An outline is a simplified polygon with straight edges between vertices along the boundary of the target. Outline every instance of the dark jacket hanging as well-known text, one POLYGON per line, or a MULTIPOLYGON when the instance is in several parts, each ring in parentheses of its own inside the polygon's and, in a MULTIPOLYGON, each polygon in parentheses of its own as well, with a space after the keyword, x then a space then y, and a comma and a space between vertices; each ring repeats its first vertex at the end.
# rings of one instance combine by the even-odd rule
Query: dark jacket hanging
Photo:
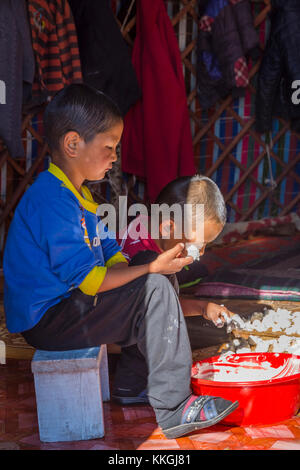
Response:
POLYGON ((7 147, 12 157, 24 157, 24 151, 21 138, 22 110, 22 105, 31 97, 31 91, 34 75, 34 58, 31 41, 29 24, 26 9, 25 0, 0 0, 0 69, 1 91, 3 95, 0 101, 0 135, 7 147))
POLYGON ((250 4, 248 0, 198 0, 199 12, 200 16, 197 45, 197 90, 200 104, 203 109, 213 107, 219 99, 223 99, 231 93, 240 95, 248 85, 249 81, 247 58, 249 54, 257 56, 259 39, 254 27, 250 4))
POLYGON ((84 82, 107 94, 115 101, 124 115, 126 114, 129 109, 140 97, 140 91, 131 59, 128 47, 123 38, 112 11, 109 0, 103 0, 99 1, 91 0, 70 0, 70 5, 74 16, 77 32, 82 68, 84 82))
POLYGON ((122 141, 122 165, 123 171, 136 175, 146 180, 147 195, 152 203, 160 191, 165 185, 178 176, 191 175, 195 173, 195 167, 192 140, 185 85, 179 48, 173 27, 167 13, 163 0, 145 0, 137 2, 137 19, 136 23, 137 33, 134 46, 132 59, 142 91, 142 99, 130 110, 125 118, 125 124, 122 141))
POLYGON ((299 0, 272 0, 271 23, 271 29, 260 69, 258 74, 256 104, 256 129, 260 132, 266 132, 272 130, 272 116, 281 117, 291 121, 291 128, 300 133, 300 104, 293 103, 293 95, 298 91, 293 87, 293 83, 300 80, 300 4, 299 0))

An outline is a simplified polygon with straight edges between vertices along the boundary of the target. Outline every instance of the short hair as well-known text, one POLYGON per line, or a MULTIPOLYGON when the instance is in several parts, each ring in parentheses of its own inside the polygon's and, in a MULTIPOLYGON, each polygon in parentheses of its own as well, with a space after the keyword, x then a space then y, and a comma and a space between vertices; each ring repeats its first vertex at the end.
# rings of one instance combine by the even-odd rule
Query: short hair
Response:
POLYGON ((185 176, 177 178, 166 185, 162 190, 156 199, 155 204, 166 204, 170 206, 174 204, 178 204, 181 205, 183 210, 185 204, 191 204, 194 215, 196 206, 202 204, 204 207, 204 216, 205 220, 213 220, 221 225, 225 225, 227 217, 226 205, 222 194, 216 183, 208 177, 197 174, 193 176, 185 176))
POLYGON ((90 142, 99 133, 105 132, 116 123, 122 120, 122 114, 118 107, 113 100, 103 93, 85 84, 71 84, 58 92, 52 99, 45 109, 44 118, 44 125, 45 139, 49 147, 52 152, 60 150, 61 138, 67 133, 71 131, 76 131, 85 142, 90 142))

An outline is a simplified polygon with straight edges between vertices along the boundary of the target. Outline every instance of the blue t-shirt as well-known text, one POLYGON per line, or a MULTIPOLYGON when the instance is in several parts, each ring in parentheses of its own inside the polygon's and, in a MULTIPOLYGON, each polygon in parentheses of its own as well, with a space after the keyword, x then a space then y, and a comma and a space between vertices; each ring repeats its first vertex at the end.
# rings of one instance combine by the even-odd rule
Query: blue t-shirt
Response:
POLYGON ((90 197, 86 187, 84 197, 77 191, 67 177, 56 165, 50 164, 49 170, 42 172, 24 195, 17 207, 9 229, 4 255, 4 305, 7 327, 10 332, 22 332, 35 326, 48 309, 70 295, 72 290, 78 287, 89 295, 95 295, 103 280, 108 266, 124 260, 118 244, 114 238, 103 239, 99 235, 99 227, 105 231, 96 212, 98 206, 90 197))

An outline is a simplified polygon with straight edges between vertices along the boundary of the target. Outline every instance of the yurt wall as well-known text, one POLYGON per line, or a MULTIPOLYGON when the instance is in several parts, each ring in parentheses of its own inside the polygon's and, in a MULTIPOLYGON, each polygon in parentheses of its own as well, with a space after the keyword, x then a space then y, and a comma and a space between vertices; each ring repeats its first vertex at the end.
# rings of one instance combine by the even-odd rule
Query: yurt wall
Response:
MULTIPOLYGON (((190 116, 196 166, 199 173, 205 174, 215 180, 220 187, 227 202, 229 222, 244 221, 287 214, 299 208, 300 195, 299 191, 300 179, 300 143, 299 136, 290 130, 289 124, 280 119, 274 119, 271 136, 259 135, 255 130, 255 104, 256 80, 269 30, 269 22, 270 0, 251 0, 254 24, 259 34, 261 55, 256 61, 249 60, 250 80, 243 97, 235 98, 231 95, 207 111, 202 111, 198 103, 196 85, 196 52, 198 24, 197 0, 169 0, 165 3, 178 40, 186 86, 187 99, 190 116)), ((25 189, 31 184, 37 174, 48 166, 47 148, 43 140, 42 121, 42 113, 39 109, 37 114, 23 115, 23 140, 26 151, 26 157, 21 159, 13 159, 0 141, 0 183, 1 187, 0 204, 0 242, 3 249, 6 234, 16 206, 25 189)), ((126 184, 134 187, 130 192, 143 200, 143 183, 135 180, 127 175, 121 175, 119 166, 111 176, 105 195, 108 199, 126 184)), ((128 2, 132 9, 126 17, 118 18, 120 1, 111 1, 125 41, 132 47, 135 27, 134 2, 128 2)))

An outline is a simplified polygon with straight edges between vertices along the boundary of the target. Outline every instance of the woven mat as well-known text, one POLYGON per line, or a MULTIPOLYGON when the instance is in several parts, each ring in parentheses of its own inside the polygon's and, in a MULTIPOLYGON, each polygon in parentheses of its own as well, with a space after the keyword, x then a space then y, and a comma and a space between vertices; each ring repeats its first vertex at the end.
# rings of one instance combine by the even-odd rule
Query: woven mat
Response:
POLYGON ((0 341, 5 342, 6 356, 7 359, 32 359, 35 349, 27 344, 23 337, 19 334, 13 334, 8 331, 5 324, 5 320, 3 304, 1 301, 0 306, 0 341))

